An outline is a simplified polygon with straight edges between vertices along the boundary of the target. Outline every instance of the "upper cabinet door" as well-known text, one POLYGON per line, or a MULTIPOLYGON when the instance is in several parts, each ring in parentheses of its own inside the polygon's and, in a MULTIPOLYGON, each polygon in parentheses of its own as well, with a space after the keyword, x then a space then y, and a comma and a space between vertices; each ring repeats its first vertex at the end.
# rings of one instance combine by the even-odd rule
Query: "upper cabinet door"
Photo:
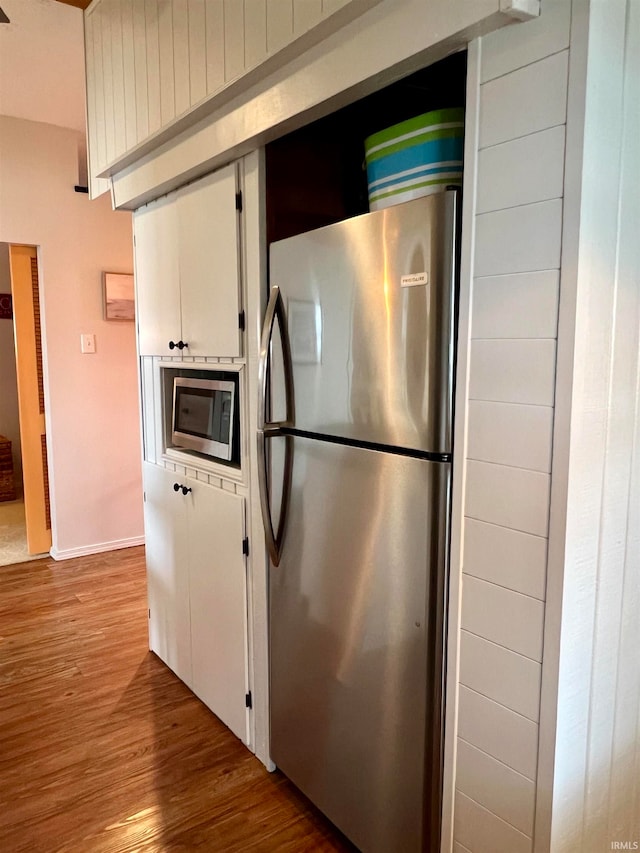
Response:
POLYGON ((178 239, 177 204, 174 196, 157 201, 136 212, 134 217, 137 318, 139 337, 139 350, 141 355, 166 355, 180 351, 170 349, 170 342, 178 343, 182 339, 178 239))
POLYGON ((177 201, 178 212, 180 283, 182 299, 182 340, 189 345, 183 353, 193 356, 236 357, 242 356, 239 324, 240 298, 239 249, 239 214, 236 208, 237 179, 235 163, 226 167, 179 191, 177 201))

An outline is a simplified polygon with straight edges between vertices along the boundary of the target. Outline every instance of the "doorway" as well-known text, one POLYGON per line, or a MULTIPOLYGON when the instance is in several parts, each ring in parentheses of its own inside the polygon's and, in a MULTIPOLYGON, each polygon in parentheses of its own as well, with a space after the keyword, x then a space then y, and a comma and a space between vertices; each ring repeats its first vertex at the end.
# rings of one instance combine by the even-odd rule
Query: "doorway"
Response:
POLYGON ((46 442, 44 388, 40 318, 39 279, 37 252, 35 247, 0 244, 0 395, 2 402, 0 409, 0 566, 26 561, 47 554, 51 546, 51 529, 46 442))

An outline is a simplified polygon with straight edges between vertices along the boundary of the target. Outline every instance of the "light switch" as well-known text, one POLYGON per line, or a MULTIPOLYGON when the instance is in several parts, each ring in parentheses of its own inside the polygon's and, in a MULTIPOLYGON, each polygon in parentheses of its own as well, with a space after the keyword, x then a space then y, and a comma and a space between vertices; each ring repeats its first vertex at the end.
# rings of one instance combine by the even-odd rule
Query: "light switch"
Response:
POLYGON ((81 334, 81 352, 86 354, 87 353, 95 353, 95 334, 81 334))

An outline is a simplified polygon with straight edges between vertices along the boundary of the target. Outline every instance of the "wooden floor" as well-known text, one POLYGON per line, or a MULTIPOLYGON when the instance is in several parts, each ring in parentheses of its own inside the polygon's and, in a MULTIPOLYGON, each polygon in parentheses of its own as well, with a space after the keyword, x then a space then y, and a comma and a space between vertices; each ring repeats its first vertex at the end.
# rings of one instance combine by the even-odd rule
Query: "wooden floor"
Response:
POLYGON ((147 648, 146 598, 143 548, 134 548, 60 563, 48 559, 0 568, 0 852, 5 853, 74 853, 148 851, 351 851, 355 850, 279 773, 271 774, 147 648))

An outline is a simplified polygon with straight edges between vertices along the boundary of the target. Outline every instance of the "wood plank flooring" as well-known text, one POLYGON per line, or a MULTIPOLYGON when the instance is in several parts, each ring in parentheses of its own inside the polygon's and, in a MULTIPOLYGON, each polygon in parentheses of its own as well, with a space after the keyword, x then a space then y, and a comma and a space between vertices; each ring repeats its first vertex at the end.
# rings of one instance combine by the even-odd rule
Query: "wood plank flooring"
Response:
POLYGON ((8 853, 130 853, 134 851, 283 851, 293 853, 355 850, 280 773, 271 774, 147 648, 146 592, 143 548, 134 548, 63 562, 48 559, 0 568, 0 851, 8 853))

